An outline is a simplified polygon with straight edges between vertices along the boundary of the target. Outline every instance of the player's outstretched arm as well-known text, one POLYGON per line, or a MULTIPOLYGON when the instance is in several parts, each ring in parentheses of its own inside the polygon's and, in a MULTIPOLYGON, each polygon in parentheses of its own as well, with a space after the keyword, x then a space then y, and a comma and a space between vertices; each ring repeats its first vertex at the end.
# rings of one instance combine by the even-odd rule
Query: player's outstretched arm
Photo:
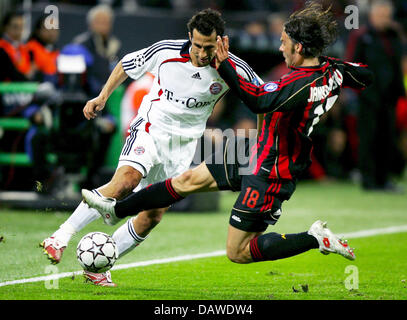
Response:
POLYGON ((359 90, 367 87, 371 85, 374 80, 374 76, 373 72, 369 69, 367 65, 361 63, 355 62, 343 61, 339 59, 331 57, 324 57, 329 60, 331 64, 335 65, 342 68, 341 70, 343 74, 343 82, 342 87, 348 87, 359 90))
POLYGON ((83 110, 84 115, 87 120, 94 119, 97 115, 98 112, 102 110, 105 106, 106 102, 115 89, 123 82, 127 79, 127 75, 123 69, 121 61, 119 62, 114 69, 108 79, 105 85, 101 91, 98 97, 92 99, 87 102, 83 110))
POLYGON ((226 36, 222 38, 218 36, 217 40, 216 61, 216 66, 220 75, 228 85, 231 91, 240 98, 251 111, 257 114, 260 114, 272 111, 278 107, 284 100, 277 84, 274 85, 277 86, 276 90, 265 91, 264 85, 256 85, 246 80, 237 73, 235 64, 229 57, 228 50, 229 46, 228 37, 226 36))
POLYGON ((369 86, 373 83, 374 79, 374 75, 372 71, 368 69, 365 65, 354 63, 345 63, 344 86, 350 87, 356 89, 363 89, 369 86))

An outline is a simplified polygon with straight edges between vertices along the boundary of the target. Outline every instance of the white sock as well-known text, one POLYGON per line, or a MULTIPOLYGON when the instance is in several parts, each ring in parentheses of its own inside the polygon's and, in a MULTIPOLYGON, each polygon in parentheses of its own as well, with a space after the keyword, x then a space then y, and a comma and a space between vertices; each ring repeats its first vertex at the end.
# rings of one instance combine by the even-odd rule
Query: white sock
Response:
POLYGON ((68 223, 66 222, 62 224, 57 231, 52 234, 52 238, 53 237, 64 244, 66 246, 67 246, 69 241, 71 238, 76 232, 75 229, 68 223))
POLYGON ((87 225, 101 216, 96 209, 90 208, 87 204, 82 201, 75 210, 72 214, 60 227, 52 236, 63 243, 67 245, 73 235, 78 232, 82 229, 87 225))
POLYGON ((143 242, 147 237, 141 237, 134 231, 133 221, 136 217, 128 219, 128 221, 116 230, 112 236, 115 241, 118 248, 119 253, 119 257, 121 257, 129 252, 143 242))

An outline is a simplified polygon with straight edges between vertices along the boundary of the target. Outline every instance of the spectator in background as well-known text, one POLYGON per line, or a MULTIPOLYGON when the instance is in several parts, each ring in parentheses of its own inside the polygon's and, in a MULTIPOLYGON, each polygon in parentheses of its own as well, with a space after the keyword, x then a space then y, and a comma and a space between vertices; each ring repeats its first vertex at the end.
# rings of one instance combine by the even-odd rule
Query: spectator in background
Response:
MULTIPOLYGON (((0 49, 0 82, 23 81, 28 81, 27 77, 30 73, 31 67, 29 54, 21 39, 24 27, 24 19, 22 14, 12 12, 5 15, 1 28, 0 49)), ((3 103, 3 99, 0 99, 0 116, 14 116, 20 113, 23 106, 3 103)))
MULTIPOLYGON (((101 4, 91 8, 87 15, 88 31, 75 37, 72 43, 82 46, 90 56, 91 63, 87 65, 87 78, 89 90, 88 95, 93 96, 99 93, 114 67, 118 62, 122 55, 121 50, 121 42, 112 33, 114 18, 114 13, 110 6, 101 4)), ((93 166, 89 168, 87 178, 83 185, 90 187, 100 185, 96 182, 93 182, 93 178, 99 168, 103 166, 105 156, 112 137, 116 129, 118 119, 114 119, 105 108, 96 122, 97 131, 98 149, 92 153, 95 154, 93 166)))
POLYGON ((395 22, 392 18, 393 12, 393 6, 390 1, 378 0, 371 4, 367 25, 351 33, 347 47, 346 60, 351 61, 364 61, 374 73, 376 80, 373 85, 361 92, 359 100, 358 128, 359 132, 359 166, 362 178, 362 187, 366 190, 378 190, 394 192, 401 192, 400 188, 391 182, 391 170, 395 161, 394 157, 397 153, 396 134, 395 105, 400 96, 405 96, 401 65, 402 49, 402 43, 395 22))
POLYGON ((26 45, 26 47, 29 52, 32 62, 36 67, 36 71, 33 77, 34 80, 41 82, 47 81, 56 82, 57 64, 57 58, 59 51, 55 45, 59 36, 59 30, 46 28, 45 23, 45 17, 43 17, 38 19, 34 27, 34 29, 26 45))
MULTIPOLYGON (((51 41, 51 37, 48 37, 43 25, 43 18, 38 22, 28 44, 22 43, 22 35, 24 27, 24 19, 21 13, 9 13, 3 21, 3 36, 0 42, 0 48, 1 72, 0 81, 7 81, 20 82, 29 80, 34 81, 43 81, 45 74, 56 74, 56 53, 45 50, 45 44, 51 41)), ((32 180, 27 177, 26 182, 28 188, 35 187, 38 180, 44 187, 45 192, 49 186, 48 182, 52 173, 52 167, 47 162, 46 157, 50 149, 50 131, 52 123, 51 111, 46 104, 53 90, 42 85, 34 95, 24 100, 20 100, 18 94, 12 99, 1 101, 0 115, 7 117, 24 117, 30 121, 30 126, 24 137, 24 150, 28 155, 32 164, 32 180)), ((9 135, 7 139, 9 144, 13 145, 20 140, 20 136, 9 135)), ((4 145, 8 149, 10 146, 4 145)))
POLYGON ((116 64, 117 64, 121 55, 121 41, 112 35, 112 31, 114 19, 114 11, 107 5, 99 5, 91 8, 87 15, 88 31, 77 36, 73 39, 73 43, 81 45, 87 49, 91 55, 93 61, 92 65, 88 66, 88 73, 91 89, 90 87, 92 96, 99 92, 116 64))
POLYGON ((24 81, 31 77, 34 71, 31 65, 30 58, 28 51, 22 40, 22 36, 24 28, 24 18, 22 14, 16 13, 9 13, 4 18, 2 25, 2 36, 0 40, 0 81, 24 81))
MULTIPOLYGON (((48 82, 49 86, 42 85, 42 88, 46 88, 45 94, 37 93, 33 101, 24 111, 24 116, 30 120, 31 125, 25 137, 25 151, 28 154, 33 165, 33 180, 41 182, 43 186, 42 190, 50 193, 53 182, 53 175, 54 169, 52 164, 47 161, 47 154, 52 151, 52 144, 53 114, 52 109, 53 105, 52 101, 56 91, 53 85, 57 83, 57 59, 59 52, 55 46, 59 36, 59 29, 46 29, 44 16, 37 20, 27 43, 26 48, 29 53, 31 63, 34 67, 34 71, 31 79, 41 83, 48 82)), ((33 186, 37 186, 36 181, 33 186)))

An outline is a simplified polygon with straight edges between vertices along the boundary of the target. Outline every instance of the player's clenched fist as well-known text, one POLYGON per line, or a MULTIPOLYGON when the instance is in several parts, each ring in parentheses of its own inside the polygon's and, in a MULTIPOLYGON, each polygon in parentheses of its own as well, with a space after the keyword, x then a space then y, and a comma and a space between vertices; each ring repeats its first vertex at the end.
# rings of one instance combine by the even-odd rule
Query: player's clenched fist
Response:
POLYGON ((94 119, 97 115, 98 112, 102 110, 105 106, 106 101, 102 98, 98 96, 98 97, 95 98, 88 101, 85 106, 83 110, 84 115, 87 120, 94 119))

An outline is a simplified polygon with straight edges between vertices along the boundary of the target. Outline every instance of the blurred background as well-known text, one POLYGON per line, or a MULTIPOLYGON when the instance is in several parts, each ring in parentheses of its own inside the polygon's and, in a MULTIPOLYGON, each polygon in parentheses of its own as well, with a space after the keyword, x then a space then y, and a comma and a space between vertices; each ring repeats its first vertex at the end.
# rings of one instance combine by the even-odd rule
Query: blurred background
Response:
MULTIPOLYGON (((87 100, 97 95, 114 67, 126 53, 138 50, 163 39, 187 39, 187 22, 197 11, 209 7, 219 10, 225 19, 232 52, 249 63, 264 81, 277 80, 288 71, 279 52, 280 37, 284 21, 293 11, 302 7, 305 1, 297 0, 76 0, 46 1, 36 0, 0 0, 1 39, 0 44, 0 207, 55 208, 68 210, 75 207, 80 197, 80 189, 98 187, 109 181, 114 172, 130 121, 136 114, 143 96, 149 91, 153 77, 149 74, 136 81, 128 80, 115 91, 102 114, 94 121, 88 121, 83 117, 82 110, 87 100)), ((407 82, 407 0, 385 1, 337 1, 322 1, 327 7, 331 5, 340 26, 340 37, 326 54, 337 58, 368 64, 376 76, 375 84, 361 93, 345 88, 334 108, 322 118, 310 137, 314 140, 313 163, 304 178, 324 183, 347 180, 359 185, 365 191, 401 193, 405 191, 396 183, 404 176, 407 157, 407 101, 405 97, 407 82)), ((208 123, 208 129, 256 129, 256 117, 230 93, 216 107, 208 123)), ((185 206, 186 210, 193 210, 193 203, 185 206)))

